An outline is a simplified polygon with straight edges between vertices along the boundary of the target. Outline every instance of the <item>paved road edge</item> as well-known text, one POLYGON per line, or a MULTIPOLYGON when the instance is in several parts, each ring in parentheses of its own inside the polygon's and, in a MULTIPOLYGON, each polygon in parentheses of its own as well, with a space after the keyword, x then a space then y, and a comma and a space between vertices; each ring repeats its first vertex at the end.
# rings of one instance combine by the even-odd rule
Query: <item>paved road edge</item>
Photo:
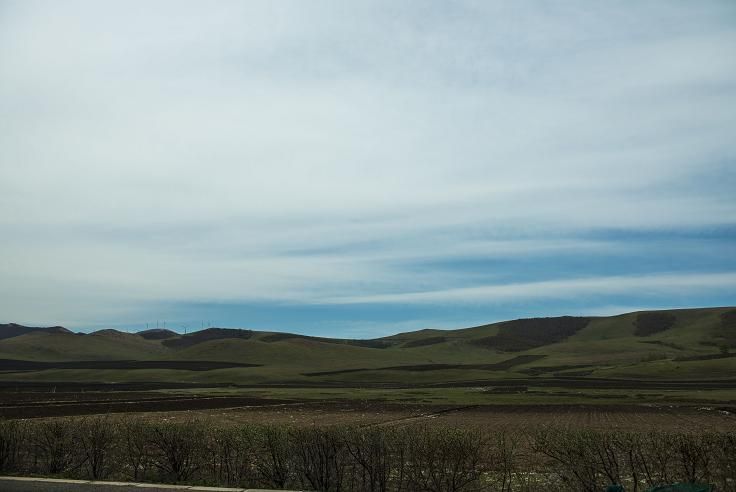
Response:
MULTIPOLYGON (((82 480, 47 478, 35 477, 0 476, 0 482, 4 481, 27 482, 52 483, 75 485, 73 484, 85 485, 93 485, 115 487, 135 487, 143 489, 168 489, 175 490, 217 492, 267 492, 274 489, 253 489, 233 488, 211 487, 203 486, 181 485, 129 482, 120 482, 89 480, 82 480)), ((297 491, 280 491, 283 492, 299 492, 297 491)))

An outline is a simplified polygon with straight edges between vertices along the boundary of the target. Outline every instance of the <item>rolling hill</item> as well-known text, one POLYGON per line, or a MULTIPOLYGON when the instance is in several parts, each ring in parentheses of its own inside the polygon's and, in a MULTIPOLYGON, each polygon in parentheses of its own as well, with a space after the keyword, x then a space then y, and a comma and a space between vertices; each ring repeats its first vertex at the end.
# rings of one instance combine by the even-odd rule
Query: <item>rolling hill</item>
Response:
POLYGON ((101 382, 143 381, 256 384, 426 384, 518 378, 560 378, 695 379, 728 379, 736 377, 736 308, 724 307, 626 313, 608 317, 562 317, 521 319, 456 330, 422 330, 369 340, 336 339, 284 333, 222 328, 211 328, 183 335, 167 330, 150 330, 137 333, 103 330, 88 334, 74 333, 61 327, 34 328, 13 324, 0 325, 0 381, 68 381, 101 382))

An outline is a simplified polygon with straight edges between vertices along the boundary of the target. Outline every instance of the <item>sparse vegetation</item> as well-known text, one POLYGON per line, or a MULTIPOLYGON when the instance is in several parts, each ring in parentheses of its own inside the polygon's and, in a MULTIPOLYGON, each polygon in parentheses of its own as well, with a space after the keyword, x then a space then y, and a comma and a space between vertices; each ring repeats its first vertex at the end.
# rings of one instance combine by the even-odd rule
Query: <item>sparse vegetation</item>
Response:
POLYGON ((402 427, 308 427, 245 425, 223 427, 196 420, 177 422, 146 422, 136 419, 114 419, 106 417, 44 421, 0 421, 0 463, 3 473, 47 475, 89 479, 105 478, 246 487, 296 488, 329 491, 447 491, 486 490, 503 492, 537 490, 541 487, 562 491, 599 491, 609 484, 625 484, 627 490, 637 492, 653 486, 680 481, 713 483, 724 492, 736 490, 736 432, 602 432, 556 427, 531 428, 524 432, 512 432, 502 429, 417 425, 402 427))

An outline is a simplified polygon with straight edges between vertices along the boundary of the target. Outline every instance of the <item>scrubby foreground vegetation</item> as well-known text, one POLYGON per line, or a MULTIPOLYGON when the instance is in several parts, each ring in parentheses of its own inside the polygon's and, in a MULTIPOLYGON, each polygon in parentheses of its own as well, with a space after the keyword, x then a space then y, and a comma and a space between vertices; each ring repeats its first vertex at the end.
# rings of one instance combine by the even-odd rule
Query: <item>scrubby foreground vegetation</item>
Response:
POLYGON ((82 419, 59 419, 36 421, 0 421, 0 471, 5 474, 57 476, 91 479, 112 479, 250 487, 295 488, 329 491, 348 490, 371 491, 449 491, 472 490, 507 491, 546 490, 601 491, 607 484, 622 483, 628 491, 641 491, 660 484, 678 482, 705 482, 715 484, 718 491, 736 491, 736 431, 704 433, 620 433, 585 431, 560 428, 538 428, 523 433, 481 428, 458 428, 426 425, 402 427, 297 427, 256 425, 214 426, 203 421, 151 422, 136 418, 91 417, 82 419))

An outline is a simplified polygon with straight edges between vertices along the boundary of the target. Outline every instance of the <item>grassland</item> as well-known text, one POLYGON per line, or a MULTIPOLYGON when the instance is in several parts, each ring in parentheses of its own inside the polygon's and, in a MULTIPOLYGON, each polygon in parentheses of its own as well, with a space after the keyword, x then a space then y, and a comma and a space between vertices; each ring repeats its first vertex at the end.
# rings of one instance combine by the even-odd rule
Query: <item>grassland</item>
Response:
POLYGON ((732 465, 736 407, 736 308, 716 308, 622 314, 614 317, 527 319, 448 331, 424 330, 372 340, 340 340, 260 331, 216 329, 183 336, 172 332, 124 333, 111 330, 88 334, 11 327, 4 336, 0 325, 0 430, 19 451, 0 468, 19 474, 147 480, 224 485, 288 486, 328 490, 600 490, 609 483, 626 483, 633 491, 642 479, 650 486, 677 481, 713 481, 723 490, 733 490, 732 465), (394 481, 404 463, 416 477, 381 488, 368 480, 362 453, 375 449, 377 458, 393 457, 396 463, 383 470, 394 481), (421 477, 453 469, 465 474, 467 481, 457 487, 429 486, 421 477), (313 476, 304 450, 331 451, 329 474, 313 476), (85 457, 65 452, 93 444, 110 460, 110 466, 92 469, 85 457), (165 456, 168 449, 185 449, 204 464, 183 474, 166 463, 180 463, 180 456, 165 456), (258 460, 277 451, 291 468, 285 481, 272 465, 258 460), (133 443, 140 459, 126 464, 116 453, 133 443), (426 461, 440 456, 461 460, 454 464, 426 461))
POLYGON ((0 381, 7 387, 52 388, 68 383, 90 387, 101 384, 145 387, 153 383, 171 387, 234 388, 238 391, 302 392, 320 395, 323 389, 340 393, 339 398, 360 398, 374 393, 391 400, 402 391, 427 391, 439 395, 421 400, 484 403, 525 401, 530 403, 607 401, 624 403, 648 401, 713 402, 731 403, 736 400, 736 309, 729 307, 630 313, 608 317, 569 317, 526 319, 455 330, 422 330, 371 340, 344 340, 248 330, 212 329, 185 335, 162 331, 137 334, 108 330, 82 335, 62 329, 21 329, 16 325, 0 325, 0 381))

